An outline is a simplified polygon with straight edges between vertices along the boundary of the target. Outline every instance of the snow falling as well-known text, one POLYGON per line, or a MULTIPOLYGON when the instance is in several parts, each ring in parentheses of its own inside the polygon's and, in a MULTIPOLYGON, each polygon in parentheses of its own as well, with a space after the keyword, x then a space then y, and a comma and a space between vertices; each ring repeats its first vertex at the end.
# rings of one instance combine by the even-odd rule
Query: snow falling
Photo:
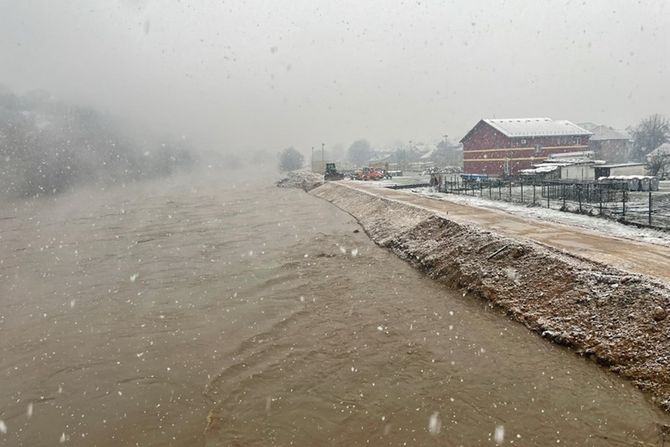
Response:
POLYGON ((494 440, 496 444, 496 445, 500 445, 504 442, 505 432, 504 426, 500 425, 499 425, 495 427, 494 436, 494 440))
POLYGON ((670 222, 670 126, 668 106, 668 1, 494 2, 337 2, 173 2, 86 0, 1 1, 0 28, 0 86, 0 445, 126 446, 253 445, 580 445, 585 442, 669 443, 670 409, 670 285, 670 234, 659 223, 670 222))
POLYGON ((430 416, 429 421, 428 428, 429 432, 433 435, 439 434, 441 430, 442 423, 439 417, 439 412, 435 412, 430 416))

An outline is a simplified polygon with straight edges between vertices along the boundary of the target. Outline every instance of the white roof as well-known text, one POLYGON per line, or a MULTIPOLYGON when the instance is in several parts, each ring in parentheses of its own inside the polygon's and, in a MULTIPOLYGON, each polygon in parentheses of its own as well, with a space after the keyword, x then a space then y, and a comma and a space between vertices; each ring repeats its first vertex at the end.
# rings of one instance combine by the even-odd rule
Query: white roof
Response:
POLYGON ((620 131, 607 126, 602 125, 591 129, 589 129, 593 134, 590 139, 592 141, 622 140, 630 141, 630 136, 624 131, 620 131))
POLYGON ((629 162, 627 163, 607 164, 603 164, 603 166, 601 167, 610 168, 624 167, 639 166, 644 166, 645 164, 646 163, 629 162))
POLYGON ((533 174, 546 173, 555 171, 560 167, 559 164, 554 164, 552 165, 538 165, 537 164, 535 168, 523 169, 519 171, 519 172, 523 174, 533 174))
POLYGON ((590 135, 592 133, 567 120, 553 120, 549 118, 520 118, 518 119, 484 119, 483 121, 502 133, 506 136, 511 137, 558 136, 590 135))
POLYGON ((661 156, 666 155, 670 155, 670 143, 664 143, 652 151, 647 155, 647 158, 657 155, 661 156))

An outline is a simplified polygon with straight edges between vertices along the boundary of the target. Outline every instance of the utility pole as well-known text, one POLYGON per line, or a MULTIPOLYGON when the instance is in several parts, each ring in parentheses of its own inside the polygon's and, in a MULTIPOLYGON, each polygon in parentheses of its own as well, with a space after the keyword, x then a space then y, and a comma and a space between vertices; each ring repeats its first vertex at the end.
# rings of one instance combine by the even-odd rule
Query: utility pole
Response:
POLYGON ((314 172, 314 146, 312 146, 311 149, 311 171, 314 172))
POLYGON ((324 168, 325 166, 325 143, 322 143, 322 161, 324 164, 324 168))
POLYGON ((409 149, 404 158, 404 171, 408 171, 407 155, 411 152, 412 148, 412 140, 409 140, 409 149))

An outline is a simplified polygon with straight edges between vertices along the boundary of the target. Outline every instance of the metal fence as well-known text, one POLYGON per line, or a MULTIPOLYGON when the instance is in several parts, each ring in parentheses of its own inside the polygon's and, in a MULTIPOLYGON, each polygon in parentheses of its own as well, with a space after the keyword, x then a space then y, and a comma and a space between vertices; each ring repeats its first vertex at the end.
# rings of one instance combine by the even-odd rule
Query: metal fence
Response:
POLYGON ((606 218, 629 224, 670 231, 670 194, 662 194, 655 191, 630 191, 628 183, 624 182, 610 183, 603 183, 592 181, 569 181, 561 180, 525 182, 516 180, 482 179, 471 180, 445 176, 440 178, 437 188, 439 192, 475 196, 487 199, 540 207, 606 218))

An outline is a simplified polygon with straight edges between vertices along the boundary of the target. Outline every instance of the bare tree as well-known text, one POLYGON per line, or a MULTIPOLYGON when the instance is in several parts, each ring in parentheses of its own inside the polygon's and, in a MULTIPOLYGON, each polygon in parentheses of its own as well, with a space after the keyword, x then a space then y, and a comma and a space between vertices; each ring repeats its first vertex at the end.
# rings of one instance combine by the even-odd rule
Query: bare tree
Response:
POLYGON ((290 147, 285 149, 280 153, 279 158, 279 169, 281 172, 290 171, 296 170, 302 167, 304 163, 304 156, 293 147, 290 147))
POLYGON ((633 148, 638 159, 643 159, 644 156, 664 143, 670 141, 670 123, 667 118, 659 114, 654 114, 642 120, 636 127, 631 130, 631 134, 633 138, 633 148))
POLYGON ((658 153, 659 154, 654 154, 647 157, 647 170, 650 175, 659 177, 664 178, 667 173, 670 173, 670 154, 658 153))
POLYGON ((347 159, 356 165, 363 165, 367 163, 370 159, 372 155, 372 152, 370 144, 367 140, 361 139, 352 143, 347 152, 347 159))

